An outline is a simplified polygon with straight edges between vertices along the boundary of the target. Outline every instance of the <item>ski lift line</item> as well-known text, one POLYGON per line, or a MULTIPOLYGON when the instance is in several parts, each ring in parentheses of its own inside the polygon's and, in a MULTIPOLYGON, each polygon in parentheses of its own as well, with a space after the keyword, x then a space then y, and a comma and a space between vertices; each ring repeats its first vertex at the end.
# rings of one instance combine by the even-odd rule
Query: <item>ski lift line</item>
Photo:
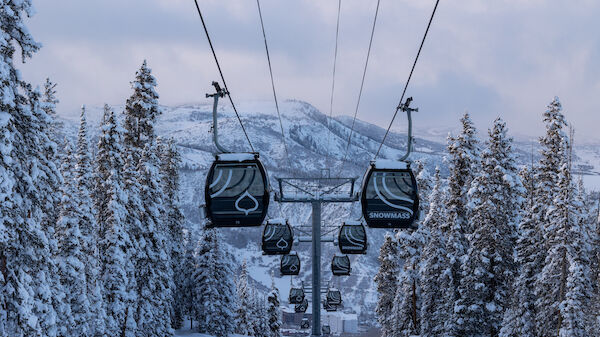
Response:
POLYGON ((329 127, 329 131, 327 141, 327 159, 329 159, 331 155, 330 150, 330 141, 332 134, 331 126, 333 109, 334 92, 335 88, 336 68, 338 49, 339 28, 341 8, 341 0, 338 0, 337 22, 336 25, 336 35, 335 42, 334 57, 332 78, 332 82, 330 100, 330 109, 328 125, 329 127))
MULTIPOLYGON (((406 91, 411 79, 424 44, 437 9, 440 0, 436 0, 436 2, 420 45, 407 80, 404 87, 399 103, 394 113, 391 121, 389 125, 378 149, 375 155, 374 160, 378 157, 395 119, 398 113, 403 107, 402 101, 403 102, 406 91)), ((409 146, 408 150, 410 153, 410 146, 411 138, 409 135, 409 146)), ((409 117, 410 119, 410 112, 409 117)))
POLYGON ((247 132, 239 114, 235 105, 231 97, 231 95, 227 85, 219 62, 214 48, 209 34, 201 11, 198 2, 198 0, 194 0, 197 11, 201 20, 202 25, 210 47, 216 64, 224 87, 230 102, 238 120, 247 141, 250 147, 252 152, 255 152, 255 150, 247 132))
POLYGON ((257 4, 260 20, 265 47, 269 70, 272 87, 273 95, 278 116, 281 132, 282 141, 284 146, 286 156, 288 165, 290 169, 292 168, 289 153, 284 131, 283 125, 277 98, 272 68, 268 46, 264 25, 263 20, 262 13, 259 0, 257 0, 257 4))
POLYGON ((366 76, 369 61, 372 45, 375 30, 378 14, 380 4, 380 0, 378 0, 377 3, 370 38, 366 59, 363 71, 359 93, 351 128, 346 147, 345 152, 341 164, 342 168, 346 160, 351 142, 351 139, 353 134, 359 108, 366 76))

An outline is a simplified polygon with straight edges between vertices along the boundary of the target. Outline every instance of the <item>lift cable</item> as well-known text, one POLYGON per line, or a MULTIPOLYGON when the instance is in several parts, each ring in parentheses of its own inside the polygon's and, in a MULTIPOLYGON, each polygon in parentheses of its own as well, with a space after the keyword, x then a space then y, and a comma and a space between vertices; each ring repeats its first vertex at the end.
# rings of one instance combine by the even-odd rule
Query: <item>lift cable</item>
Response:
POLYGON ((379 10, 380 0, 378 0, 377 4, 374 18, 370 38, 366 59, 363 71, 361 83, 357 102, 349 136, 347 142, 345 152, 341 164, 342 167, 347 158, 347 157, 351 143, 351 139, 353 134, 358 112, 362 94, 369 61, 372 44, 376 25, 379 10))
POLYGON ((267 59, 269 68, 270 76, 272 87, 273 95, 278 116, 281 132, 282 141, 284 146, 286 156, 289 168, 292 169, 289 153, 284 131, 283 125, 277 98, 273 74, 270 57, 267 41, 263 20, 262 13, 259 0, 257 0, 257 4, 261 25, 264 41, 267 59))
POLYGON ((422 49, 428 33, 439 3, 439 0, 436 1, 436 2, 429 21, 425 32, 419 48, 413 64, 409 75, 405 85, 401 96, 400 101, 397 107, 390 123, 383 138, 379 147, 375 155, 374 160, 377 158, 387 137, 395 119, 398 113, 403 107, 402 101, 403 102, 406 91, 411 79, 422 49))
POLYGON ((330 147, 330 139, 332 135, 331 125, 332 119, 333 107, 335 84, 336 72, 336 68, 338 49, 339 29, 341 6, 341 0, 338 0, 338 9, 337 14, 336 33, 335 44, 334 57, 333 68, 332 81, 330 101, 330 109, 328 123, 328 127, 329 131, 327 141, 327 155, 329 161, 331 154, 330 147))
POLYGON ((193 0, 195 1, 196 8, 201 20, 203 28, 212 52, 215 61, 222 81, 226 92, 233 109, 239 122, 243 132, 250 146, 252 152, 255 152, 254 148, 247 133, 243 123, 234 103, 231 97, 231 95, 226 83, 224 76, 222 71, 217 57, 211 40, 208 31, 201 11, 197 0, 193 0))

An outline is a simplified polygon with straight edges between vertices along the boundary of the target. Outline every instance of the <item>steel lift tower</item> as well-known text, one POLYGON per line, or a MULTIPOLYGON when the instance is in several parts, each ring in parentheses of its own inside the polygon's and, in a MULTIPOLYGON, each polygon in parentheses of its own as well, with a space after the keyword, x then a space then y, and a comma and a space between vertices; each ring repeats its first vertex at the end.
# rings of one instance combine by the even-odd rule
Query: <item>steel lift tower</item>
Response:
MULTIPOLYGON (((358 201, 358 193, 355 192, 354 186, 357 178, 326 177, 324 178, 276 178, 278 183, 278 192, 275 193, 275 200, 282 203, 306 203, 312 205, 312 238, 308 241, 312 242, 312 248, 311 252, 312 260, 312 311, 313 319, 311 336, 321 336, 321 242, 333 242, 333 238, 321 239, 321 217, 322 205, 326 203, 350 203, 358 201)), ((301 237, 300 241, 305 241, 301 237)))

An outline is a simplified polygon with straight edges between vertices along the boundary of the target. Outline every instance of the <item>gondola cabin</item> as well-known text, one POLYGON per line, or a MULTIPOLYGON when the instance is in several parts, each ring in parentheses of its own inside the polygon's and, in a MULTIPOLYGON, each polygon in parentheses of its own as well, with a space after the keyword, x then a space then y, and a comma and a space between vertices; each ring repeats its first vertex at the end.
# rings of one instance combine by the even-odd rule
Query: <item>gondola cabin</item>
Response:
POLYGON ((366 230, 362 223, 358 222, 350 221, 345 221, 341 227, 338 236, 338 243, 341 254, 365 254, 367 249, 367 239, 366 230))
POLYGON ((280 219, 273 219, 266 222, 262 236, 262 250, 265 255, 284 255, 289 254, 292 248, 293 240, 293 232, 291 227, 287 221, 280 219))
POLYGON ((330 302, 326 301, 327 300, 323 301, 323 309, 327 311, 328 312, 333 312, 337 311, 337 306, 329 303, 330 302))
POLYGON ((333 275, 338 276, 346 276, 350 275, 351 270, 349 257, 345 255, 337 255, 332 258, 331 268, 333 275))
POLYGON ((387 160, 378 160, 371 163, 363 181, 361 200, 362 211, 365 220, 368 226, 374 228, 411 228, 414 222, 418 217, 419 209, 418 189, 414 174, 410 168, 410 164, 406 162, 387 160))
POLYGON ((280 267, 280 271, 281 275, 286 276, 292 276, 299 275, 300 269, 300 265, 301 265, 299 257, 295 251, 287 255, 283 255, 281 258, 280 267))
POLYGON ((310 323, 308 318, 303 318, 301 322, 300 327, 302 329, 309 329, 310 327, 310 323))
POLYGON ((292 287, 290 290, 288 301, 291 304, 302 304, 305 299, 305 293, 303 289, 304 288, 296 288, 292 287))
POLYGON ((322 334, 325 335, 330 335, 331 333, 331 327, 328 325, 323 325, 322 328, 322 334))
POLYGON ((327 290, 326 297, 326 301, 328 305, 337 306, 341 305, 342 302, 341 293, 338 289, 334 288, 331 288, 327 290))
POLYGON ((205 187, 206 215, 212 227, 245 227, 262 225, 267 213, 270 197, 267 175, 257 153, 224 153, 217 154, 208 174, 205 187))
POLYGON ((304 313, 307 311, 308 305, 308 301, 309 300, 305 299, 299 304, 296 304, 294 308, 295 309, 295 313, 304 313))

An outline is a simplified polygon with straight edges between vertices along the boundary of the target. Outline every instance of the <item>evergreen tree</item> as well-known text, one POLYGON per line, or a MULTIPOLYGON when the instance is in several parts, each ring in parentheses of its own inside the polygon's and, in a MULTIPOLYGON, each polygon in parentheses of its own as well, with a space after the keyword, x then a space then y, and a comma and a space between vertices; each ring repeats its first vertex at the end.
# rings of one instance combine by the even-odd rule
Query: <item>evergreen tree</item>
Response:
POLYGON ((236 283, 237 295, 238 300, 236 314, 236 326, 235 333, 243 335, 247 335, 252 332, 252 318, 250 315, 250 310, 252 306, 251 297, 250 299, 251 294, 248 283, 247 266, 246 260, 244 260, 241 265, 240 274, 236 283))
POLYGON ((252 288, 251 294, 251 312, 250 316, 251 320, 251 328, 250 335, 257 337, 268 337, 268 331, 269 333, 267 310, 264 297, 257 292, 256 288, 252 288))
POLYGON ((162 191, 159 170, 159 163, 156 154, 156 144, 149 143, 142 153, 138 168, 140 191, 140 199, 142 203, 141 226, 142 231, 138 243, 140 252, 138 256, 135 276, 138 288, 138 325, 139 333, 151 336, 165 336, 173 334, 171 323, 171 293, 170 283, 173 278, 170 259, 167 250, 165 230, 163 223, 162 191))
MULTIPOLYGON (((445 207, 447 211, 447 224, 442 226, 442 232, 446 239, 447 245, 446 249, 449 261, 448 270, 451 282, 447 292, 445 302, 454 303, 459 300, 459 287, 461 279, 461 266, 468 248, 467 235, 472 232, 467 219, 467 193, 480 163, 480 150, 475 128, 469 114, 465 113, 461 119, 462 131, 457 137, 449 137, 447 149, 449 155, 446 159, 450 173, 448 180, 449 194, 445 201, 445 207)), ((455 315, 446 324, 447 334, 457 334, 456 325, 458 319, 455 315)))
MULTIPOLYGON (((544 240, 543 255, 546 262, 538 265, 535 272, 538 276, 535 287, 536 309, 536 332, 540 335, 554 335, 558 331, 557 300, 557 289, 546 289, 554 282, 546 278, 548 272, 553 272, 557 266, 551 267, 547 266, 548 263, 558 263, 556 252, 562 249, 556 246, 556 233, 552 230, 555 226, 550 215, 554 208, 553 202, 559 190, 558 184, 561 166, 566 156, 565 140, 567 137, 563 129, 567 126, 562 110, 562 105, 556 96, 542 116, 546 126, 546 134, 539 141, 542 148, 540 152, 541 157, 534 176, 535 185, 534 198, 534 223, 539 229, 544 240), (548 259, 552 245, 555 249, 554 258, 548 259), (547 268, 546 273, 541 268, 547 268)), ((566 282, 566 270, 563 279, 560 283, 566 282)))
POLYGON ((398 276, 398 281, 393 308, 392 318, 395 334, 395 336, 406 337, 418 334, 420 330, 420 307, 421 303, 420 292, 420 282, 419 267, 421 251, 424 243, 423 232, 423 227, 411 232, 403 231, 398 232, 396 241, 398 242, 398 258, 404 262, 398 276))
POLYGON ((198 330, 202 333, 212 334, 218 337, 224 337, 233 332, 235 328, 235 313, 236 309, 235 292, 235 286, 232 280, 233 274, 230 263, 226 258, 225 253, 220 245, 217 233, 215 229, 206 229, 197 256, 197 267, 194 280, 196 285, 195 292, 196 299, 195 306, 196 319, 198 322, 198 330))
POLYGON ((167 232, 167 239, 170 259, 174 277, 171 287, 173 289, 172 322, 174 328, 180 328, 183 321, 183 285, 185 281, 182 262, 184 261, 183 230, 184 216, 180 208, 179 197, 179 167, 181 163, 181 157, 172 138, 165 142, 161 142, 160 148, 161 178, 163 194, 164 214, 164 221, 167 232))
POLYGON ((444 327, 450 316, 452 311, 452 303, 448 303, 444 301, 444 295, 447 288, 451 283, 450 276, 444 273, 445 267, 448 263, 445 239, 440 230, 446 216, 443 206, 443 192, 441 184, 440 173, 439 167, 436 167, 434 186, 431 194, 429 200, 430 207, 423 224, 424 229, 427 233, 427 239, 422 252, 421 259, 422 259, 420 272, 421 304, 420 312, 421 314, 421 336, 425 337, 440 336, 444 335, 445 328, 444 327))
POLYGON ((512 305, 505 311, 500 337, 533 337, 538 336, 535 323, 536 317, 534 287, 538 275, 537 271, 544 261, 544 244, 541 228, 537 226, 536 217, 539 208, 544 205, 535 205, 533 172, 529 169, 522 169, 520 175, 527 193, 527 201, 518 230, 518 237, 516 245, 516 262, 518 269, 513 285, 512 305))
POLYGON ((389 234, 386 234, 384 241, 380 249, 379 261, 380 265, 379 270, 373 281, 377 284, 377 291, 379 295, 376 310, 377 319, 382 328, 382 337, 386 337, 393 336, 393 318, 392 314, 393 310, 394 300, 398 283, 398 274, 399 270, 398 261, 398 245, 389 234))
MULTIPOLYGON (((536 298, 536 317, 538 321, 543 317, 545 324, 538 323, 537 332, 542 335, 554 334, 561 329, 560 305, 565 299, 568 270, 568 241, 572 239, 568 235, 572 226, 576 226, 578 221, 578 215, 574 214, 573 204, 574 200, 570 172, 567 161, 567 137, 563 135, 562 144, 557 147, 558 155, 562 159, 559 163, 562 171, 556 176, 559 189, 553 187, 545 189, 545 195, 553 195, 554 199, 544 222, 545 246, 548 250, 541 272, 538 276, 535 286, 536 298)), ((548 183, 540 180, 539 184, 543 186, 548 183)), ((555 177, 549 173, 547 177, 555 177)))
POLYGON ((102 263, 102 272, 101 277, 104 287, 104 299, 106 306, 107 321, 106 326, 106 335, 134 336, 136 327, 129 318, 132 293, 128 290, 129 276, 134 268, 131 258, 132 243, 126 228, 127 201, 123 188, 123 178, 122 174, 124 166, 122 144, 122 130, 118 124, 115 113, 105 104, 102 131, 98 146, 97 177, 107 177, 105 181, 100 181, 99 189, 107 200, 99 200, 98 218, 102 226, 100 252, 102 263))
POLYGON ((32 16, 33 10, 30 0, 4 1, 0 13, 0 86, 0 193, 0 213, 3 217, 0 221, 0 300, 2 306, 0 313, 0 335, 13 336, 34 335, 55 336, 57 332, 56 310, 52 298, 60 298, 57 268, 52 258, 56 243, 53 237, 56 214, 51 212, 59 197, 61 178, 54 160, 48 152, 56 149, 56 145, 47 136, 49 117, 40 107, 40 93, 31 89, 30 85, 22 80, 14 64, 14 56, 18 47, 23 61, 32 57, 39 47, 27 30, 22 18, 32 16))
POLYGON ((38 257, 41 265, 40 273, 34 280, 40 296, 43 303, 51 303, 52 309, 45 304, 38 306, 42 332, 49 336, 53 336, 66 328, 62 321, 58 320, 54 312, 62 314, 68 309, 66 304, 62 300, 65 295, 54 259, 58 252, 57 240, 55 236, 55 227, 58 216, 58 205, 61 197, 60 190, 62 182, 62 177, 58 169, 58 158, 54 141, 48 137, 52 120, 51 116, 46 115, 40 104, 41 95, 38 89, 32 90, 31 85, 26 85, 24 90, 27 94, 28 102, 32 113, 28 129, 31 134, 26 137, 31 146, 26 157, 21 157, 23 167, 28 167, 33 177, 38 178, 33 180, 34 190, 28 192, 33 198, 32 213, 37 213, 41 223, 47 234, 50 255, 43 254, 38 257))
POLYGON ((102 284, 99 278, 100 274, 100 264, 97 243, 99 239, 99 235, 91 193, 94 187, 92 167, 92 161, 87 132, 87 124, 85 110, 85 106, 82 106, 77 142, 76 163, 74 170, 77 184, 78 200, 77 206, 80 213, 80 220, 79 227, 82 237, 82 246, 81 248, 84 253, 84 265, 86 274, 88 299, 90 303, 90 320, 91 336, 104 336, 106 318, 106 314, 102 297, 102 284))
POLYGON ((280 331, 282 323, 281 318, 280 302, 279 291, 275 284, 273 274, 271 275, 272 281, 271 290, 268 296, 268 307, 267 311, 268 317, 269 337, 281 337, 281 331, 280 331))
POLYGON ((80 224, 83 218, 78 206, 81 202, 74 174, 73 155, 70 142, 66 141, 66 146, 62 169, 64 183, 62 189, 62 197, 59 207, 59 217, 56 228, 59 241, 59 249, 57 260, 58 269, 62 286, 66 295, 65 300, 70 309, 59 318, 66 327, 66 334, 74 336, 88 336, 92 334, 89 323, 90 317, 90 305, 88 300, 87 277, 85 268, 86 256, 83 247, 84 237, 80 230, 80 224))
POLYGON ((600 291, 600 281, 598 275, 598 271, 600 263, 598 252, 600 248, 600 238, 598 235, 598 210, 594 204, 596 202, 592 196, 586 192, 583 182, 582 176, 580 175, 577 182, 577 188, 575 197, 578 208, 577 213, 581 214, 579 222, 581 229, 581 239, 583 240, 582 247, 583 247, 582 254, 585 254, 582 267, 587 277, 586 290, 589 294, 588 298, 585 304, 589 314, 585 316, 586 322, 586 327, 588 335, 600 335, 600 321, 598 321, 595 314, 600 310, 600 303, 596 300, 600 291))
POLYGON ((194 289, 195 287, 194 277, 196 270, 196 263, 195 250, 198 245, 198 239, 196 235, 188 231, 185 237, 185 250, 184 259, 181 265, 182 266, 179 277, 183 280, 181 284, 182 285, 179 291, 181 292, 180 297, 182 305, 181 308, 182 312, 182 316, 187 316, 190 320, 190 329, 193 329, 193 320, 198 314, 194 311, 196 302, 194 289))
POLYGON ((137 164, 141 157, 141 152, 149 141, 154 141, 155 137, 154 126, 154 122, 161 112, 158 103, 158 95, 155 90, 156 84, 156 80, 147 65, 146 59, 136 73, 135 79, 131 84, 133 91, 132 95, 127 100, 124 113, 125 117, 124 126, 126 130, 124 138, 124 142, 128 150, 132 152, 134 164, 137 164))
MULTIPOLYGON (((541 146, 541 158, 534 177, 536 184, 535 198, 539 198, 541 204, 547 203, 555 198, 558 191, 558 183, 561 165, 566 154, 564 139, 568 138, 563 129, 567 126, 566 121, 562 112, 562 106, 557 96, 547 107, 547 109, 543 115, 543 120, 546 125, 546 134, 538 140, 541 146)), ((546 208, 540 208, 537 216, 544 231, 544 235, 548 234, 549 227, 551 226, 548 214, 550 210, 546 208)), ((548 245, 545 249, 549 249, 548 245)))
POLYGON ((512 149, 512 139, 507 136, 506 124, 498 117, 489 133, 488 148, 483 152, 481 173, 473 180, 469 194, 471 200, 470 225, 475 231, 468 236, 470 245, 462 267, 462 276, 459 290, 461 295, 453 310, 458 314, 460 335, 479 336, 479 335, 498 336, 505 309, 509 305, 510 287, 515 270, 513 259, 513 239, 518 219, 515 210, 519 210, 521 206, 520 195, 524 192, 519 178, 512 149))
POLYGON ((53 82, 48 78, 46 79, 43 90, 41 103, 41 107, 49 118, 50 119, 49 132, 50 130, 49 138, 59 145, 63 145, 60 141, 59 130, 63 127, 62 123, 58 122, 56 119, 57 114, 56 111, 56 104, 60 103, 56 95, 56 88, 57 84, 53 82))

